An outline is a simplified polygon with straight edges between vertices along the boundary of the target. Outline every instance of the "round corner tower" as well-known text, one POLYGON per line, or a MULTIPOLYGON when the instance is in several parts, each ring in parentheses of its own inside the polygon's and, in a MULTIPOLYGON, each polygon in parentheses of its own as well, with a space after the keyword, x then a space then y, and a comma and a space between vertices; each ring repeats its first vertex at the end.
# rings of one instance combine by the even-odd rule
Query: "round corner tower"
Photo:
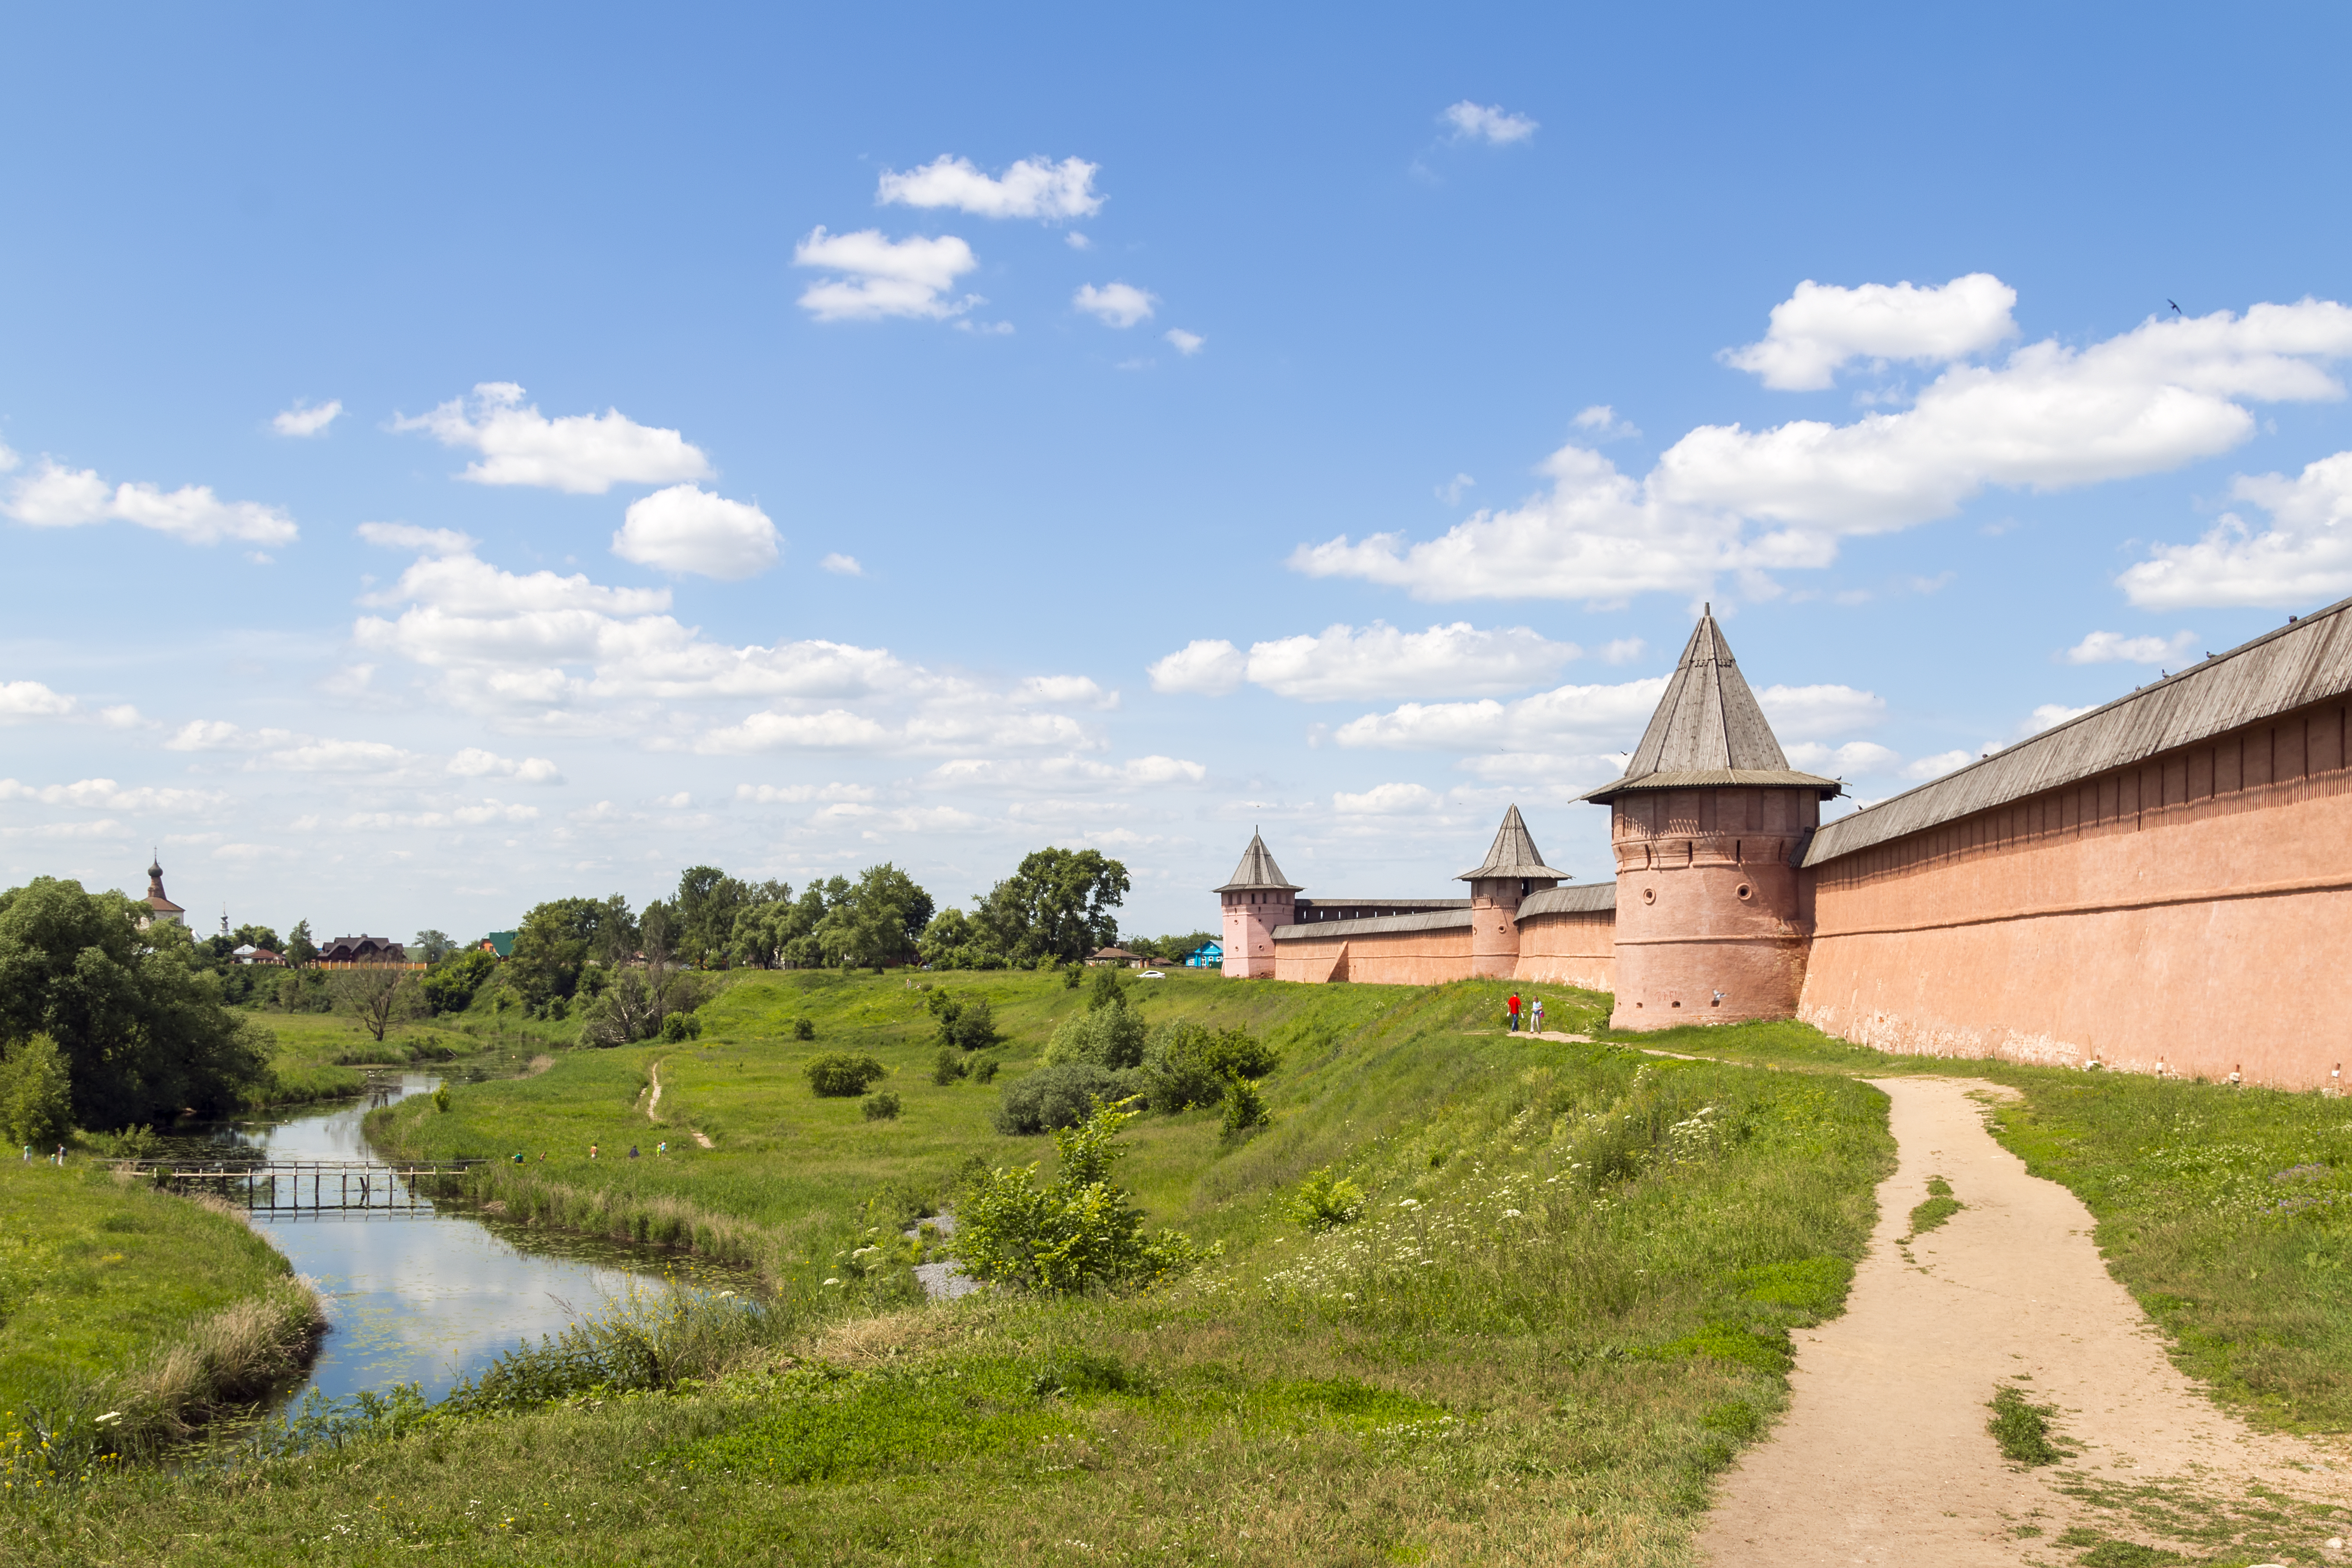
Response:
POLYGON ((1528 895, 1557 886, 1570 874, 1545 865, 1515 805, 1508 809, 1484 863, 1456 878, 1470 884, 1472 914, 1471 973, 1474 978, 1514 978, 1519 956, 1518 907, 1528 895))
POLYGON ((1812 923, 1811 884, 1798 867, 1824 801, 1843 793, 1837 781, 1791 771, 1709 609, 1703 616, 1622 777, 1584 798, 1611 806, 1618 886, 1615 921, 1616 995, 1612 1027, 1643 1030, 1691 1023, 1793 1017, 1801 989, 1812 923))
POLYGON ((1223 908, 1223 974, 1235 978, 1271 978, 1276 973, 1272 931, 1297 922, 1298 885, 1289 883, 1255 831, 1229 883, 1217 889, 1223 908))

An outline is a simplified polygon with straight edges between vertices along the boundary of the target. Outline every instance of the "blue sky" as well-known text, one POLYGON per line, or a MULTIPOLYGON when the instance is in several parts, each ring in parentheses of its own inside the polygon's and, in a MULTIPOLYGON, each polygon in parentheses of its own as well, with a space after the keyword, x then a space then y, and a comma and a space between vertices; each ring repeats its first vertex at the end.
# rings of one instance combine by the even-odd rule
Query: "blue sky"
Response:
POLYGON ((1309 893, 1438 895, 1517 800, 1549 858, 1587 879, 1609 875, 1605 812, 1574 803, 1634 741, 1699 604, 1711 600, 1792 754, 1873 799, 2352 591, 2352 432, 2341 12, 2331 9, 1755 13, 1751 8, 695 9, 66 9, 13 16, 0 135, 10 210, 0 237, 0 872, 138 889, 151 842, 195 917, 471 936, 562 892, 658 894, 691 862, 801 881, 891 858, 960 901, 1045 843, 1100 846, 1131 866, 1130 929, 1191 929, 1255 825, 1309 893))

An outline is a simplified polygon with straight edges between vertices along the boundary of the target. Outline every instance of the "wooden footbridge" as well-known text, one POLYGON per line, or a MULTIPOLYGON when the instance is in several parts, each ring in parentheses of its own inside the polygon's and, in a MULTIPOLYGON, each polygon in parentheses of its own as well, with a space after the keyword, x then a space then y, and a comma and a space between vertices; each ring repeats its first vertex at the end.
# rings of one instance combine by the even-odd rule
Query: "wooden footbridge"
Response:
POLYGON ((185 1192, 210 1192, 257 1213, 320 1213, 346 1211, 417 1209, 422 1183, 459 1175, 488 1162, 479 1156, 447 1160, 399 1163, 363 1161, 270 1162, 193 1168, 164 1162, 121 1162, 116 1169, 185 1192))

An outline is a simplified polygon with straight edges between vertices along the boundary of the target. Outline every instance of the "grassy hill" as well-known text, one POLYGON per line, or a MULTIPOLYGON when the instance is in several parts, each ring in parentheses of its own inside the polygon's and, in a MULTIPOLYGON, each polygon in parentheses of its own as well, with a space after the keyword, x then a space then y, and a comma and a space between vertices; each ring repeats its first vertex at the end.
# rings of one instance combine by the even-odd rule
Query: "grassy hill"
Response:
MULTIPOLYGON (((57 1506, 0 1514, 0 1551, 52 1562, 806 1562, 1680 1563, 1708 1479, 1782 1404, 1789 1328, 1838 1310, 1889 1153, 1882 1095, 1848 1079, 1647 1058, 1620 1047, 1538 1042, 1499 1031, 1500 985, 1290 987, 1185 976, 1139 988, 1146 1015, 1246 1024, 1284 1051, 1265 1086, 1273 1125, 1236 1141, 1205 1110, 1135 1122, 1119 1172, 1152 1221, 1223 1249, 1176 1287, 1141 1295, 916 1303, 897 1269, 856 1290, 822 1284, 870 1214, 918 1206, 968 1161, 1053 1164, 1045 1140, 1001 1138, 989 1124, 995 1087, 930 1082, 930 1017, 902 979, 781 975, 740 982, 706 1009, 706 1034, 691 1044, 566 1054, 537 1078, 459 1088, 446 1113, 410 1101, 384 1121, 385 1136, 419 1150, 529 1154, 491 1175, 499 1199, 557 1223, 589 1217, 756 1257, 779 1287, 767 1332, 639 1392, 569 1383, 562 1354, 536 1363, 560 1398, 480 1417, 387 1410, 329 1447, 211 1476, 142 1472, 57 1506), (799 1068, 817 1049, 870 1050, 893 1069, 902 1116, 867 1123, 851 1103, 814 1098, 799 1068), (1308 1230, 1289 1211, 1304 1177, 1324 1168, 1361 1190, 1361 1218, 1308 1230), (667 1139, 669 1157, 610 1158, 667 1139), (646 1116, 656 1065, 664 1122, 646 1116)), ((1023 1070, 1080 995, 1034 975, 946 977, 989 996, 1008 1033, 1003 1082, 1023 1070)), ((613 1331, 667 1354, 658 1307, 613 1331)), ((1557 994, 1555 1016, 1591 1014, 1600 998, 1557 994)))

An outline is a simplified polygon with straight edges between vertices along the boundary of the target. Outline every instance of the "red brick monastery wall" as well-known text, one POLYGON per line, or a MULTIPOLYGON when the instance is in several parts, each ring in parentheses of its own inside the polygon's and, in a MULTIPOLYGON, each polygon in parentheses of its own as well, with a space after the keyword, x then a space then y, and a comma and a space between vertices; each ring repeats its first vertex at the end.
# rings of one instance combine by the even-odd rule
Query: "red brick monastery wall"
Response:
POLYGON ((1613 910, 1538 914, 1524 918, 1519 924, 1519 951, 1513 978, 1523 983, 1563 984, 1612 994, 1616 987, 1613 910))
POLYGON ((1822 864, 1813 870, 1815 929, 1798 1016, 1828 1032, 1888 1050, 2156 1070, 2221 1079, 2240 1068, 2247 1080, 2298 1089, 2324 1085, 2347 1050, 2338 990, 2352 942, 2352 771, 2344 704, 2331 701, 1822 864))
POLYGON ((1276 979, 1316 984, 1343 980, 1358 983, 1428 985, 1468 977, 1472 967, 1472 929, 1466 921, 1451 929, 1408 931, 1360 934, 1287 938, 1276 944, 1276 979))

